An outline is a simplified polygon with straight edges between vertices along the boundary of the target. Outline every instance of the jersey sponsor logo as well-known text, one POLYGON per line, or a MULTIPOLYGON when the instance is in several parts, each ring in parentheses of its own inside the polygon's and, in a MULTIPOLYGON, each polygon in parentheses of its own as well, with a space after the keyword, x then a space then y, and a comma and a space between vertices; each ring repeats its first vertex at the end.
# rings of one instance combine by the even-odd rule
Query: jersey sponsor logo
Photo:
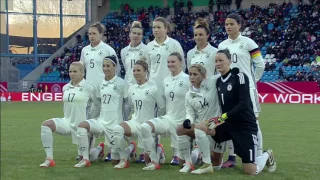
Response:
MULTIPOLYGON (((230 82, 227 87, 227 90, 230 91, 232 90, 232 84, 230 82)), ((219 91, 220 91, 220 90, 219 89, 219 91)))

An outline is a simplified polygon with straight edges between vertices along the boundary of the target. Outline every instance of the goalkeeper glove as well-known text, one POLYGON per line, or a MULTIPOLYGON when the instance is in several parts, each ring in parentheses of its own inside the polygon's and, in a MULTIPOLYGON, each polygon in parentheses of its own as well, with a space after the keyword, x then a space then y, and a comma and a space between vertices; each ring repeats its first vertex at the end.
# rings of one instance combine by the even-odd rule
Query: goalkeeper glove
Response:
POLYGON ((223 114, 219 117, 215 117, 208 120, 207 121, 207 125, 209 129, 213 129, 225 122, 225 121, 227 118, 227 114, 225 113, 223 114))
POLYGON ((191 129, 191 121, 188 119, 186 119, 183 123, 183 127, 186 129, 191 129))

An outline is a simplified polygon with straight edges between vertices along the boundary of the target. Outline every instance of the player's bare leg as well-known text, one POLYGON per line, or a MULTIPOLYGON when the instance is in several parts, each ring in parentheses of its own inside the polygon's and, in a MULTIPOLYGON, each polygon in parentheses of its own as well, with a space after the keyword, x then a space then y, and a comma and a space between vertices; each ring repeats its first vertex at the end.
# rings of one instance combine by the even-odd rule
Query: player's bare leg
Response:
POLYGON ((45 159, 44 163, 40 164, 40 167, 51 167, 55 166, 55 163, 53 159, 53 139, 52 132, 55 132, 56 130, 56 126, 54 122, 55 121, 49 120, 45 121, 44 121, 41 127, 41 138, 43 146, 45 150, 46 156, 46 161, 45 159))

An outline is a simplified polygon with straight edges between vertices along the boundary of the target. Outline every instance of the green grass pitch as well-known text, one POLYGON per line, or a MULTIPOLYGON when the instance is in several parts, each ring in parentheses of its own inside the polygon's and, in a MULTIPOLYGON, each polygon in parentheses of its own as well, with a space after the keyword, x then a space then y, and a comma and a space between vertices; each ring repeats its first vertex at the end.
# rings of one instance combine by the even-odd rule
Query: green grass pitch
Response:
POLYGON ((54 158, 57 165, 53 168, 43 169, 38 166, 45 160, 45 154, 41 144, 40 133, 40 126, 43 121, 50 118, 62 116, 62 103, 58 102, 54 103, 12 103, 1 103, 1 179, 6 180, 74 180, 88 180, 92 179, 96 180, 105 179, 125 180, 134 179, 140 180, 147 179, 157 180, 172 179, 178 180, 213 179, 226 179, 231 180, 250 179, 255 178, 259 179, 272 180, 280 179, 285 180, 318 179, 320 174, 320 154, 318 150, 320 149, 320 105, 310 105, 292 104, 288 105, 280 104, 266 104, 262 105, 263 111, 260 116, 260 124, 263 134, 264 148, 270 147, 274 150, 277 163, 277 169, 275 173, 269 173, 265 170, 256 177, 250 177, 243 174, 241 170, 241 162, 239 158, 237 167, 233 169, 222 170, 209 175, 202 175, 182 174, 178 172, 179 166, 172 166, 167 163, 171 160, 172 149, 169 146, 169 139, 162 138, 161 141, 166 148, 167 164, 163 165, 159 171, 147 172, 141 170, 144 165, 132 163, 130 168, 116 171, 110 163, 100 162, 92 163, 92 167, 77 169, 72 167, 76 164, 75 158, 77 154, 77 147, 71 144, 71 138, 54 134, 54 158))

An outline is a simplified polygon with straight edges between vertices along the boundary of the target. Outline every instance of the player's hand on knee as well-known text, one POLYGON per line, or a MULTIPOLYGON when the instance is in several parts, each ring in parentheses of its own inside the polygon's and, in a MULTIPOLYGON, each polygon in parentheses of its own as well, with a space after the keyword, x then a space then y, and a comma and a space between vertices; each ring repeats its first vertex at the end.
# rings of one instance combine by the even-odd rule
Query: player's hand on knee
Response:
POLYGON ((191 129, 191 121, 188 119, 186 119, 183 123, 183 127, 186 129, 191 129))

